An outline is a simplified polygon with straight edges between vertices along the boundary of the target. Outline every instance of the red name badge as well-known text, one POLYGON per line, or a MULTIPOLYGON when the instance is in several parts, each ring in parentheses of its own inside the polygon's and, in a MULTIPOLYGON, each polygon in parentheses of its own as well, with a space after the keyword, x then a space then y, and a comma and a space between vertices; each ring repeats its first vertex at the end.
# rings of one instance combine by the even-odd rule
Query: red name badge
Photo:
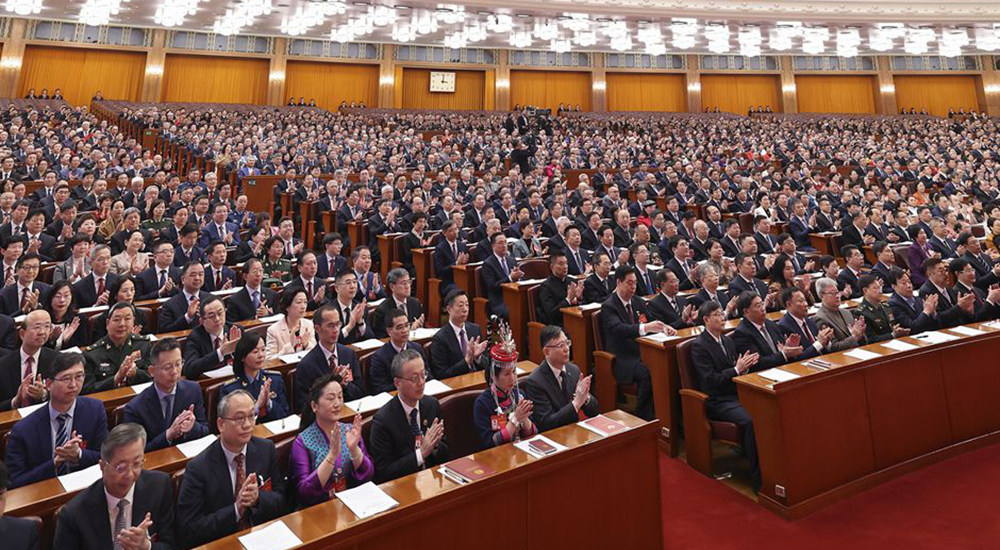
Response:
POLYGON ((506 426, 508 420, 507 416, 503 415, 491 415, 491 429, 494 431, 498 431, 506 426))
POLYGON ((417 435, 416 437, 415 435, 415 449, 419 450, 421 447, 421 443, 422 437, 421 435, 417 435))
POLYGON ((259 487, 259 491, 272 491, 272 482, 270 478, 269 478, 259 487))

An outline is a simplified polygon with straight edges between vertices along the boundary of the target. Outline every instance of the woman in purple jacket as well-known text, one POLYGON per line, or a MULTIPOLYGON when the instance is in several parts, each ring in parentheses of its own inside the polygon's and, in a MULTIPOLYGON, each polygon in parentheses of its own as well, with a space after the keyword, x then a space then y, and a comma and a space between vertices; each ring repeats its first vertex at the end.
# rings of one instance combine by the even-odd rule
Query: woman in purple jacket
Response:
POLYGON ((300 506, 307 506, 331 499, 335 493, 371 480, 374 473, 373 463, 365 450, 361 435, 361 415, 356 415, 353 424, 343 423, 339 421, 344 402, 341 376, 329 373, 314 382, 309 395, 309 403, 304 407, 301 424, 304 428, 294 441, 290 455, 290 471, 300 506))

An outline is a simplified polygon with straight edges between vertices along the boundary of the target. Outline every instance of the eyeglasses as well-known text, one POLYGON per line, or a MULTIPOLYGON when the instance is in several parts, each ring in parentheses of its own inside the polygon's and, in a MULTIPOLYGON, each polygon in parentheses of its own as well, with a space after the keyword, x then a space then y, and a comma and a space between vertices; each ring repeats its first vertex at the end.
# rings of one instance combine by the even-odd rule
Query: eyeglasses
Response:
POLYGON ((545 345, 546 348, 560 348, 567 349, 571 347, 572 341, 567 340, 552 344, 545 345))
POLYGON ((254 424, 258 418, 258 414, 253 414, 246 416, 240 415, 233 417, 221 417, 222 419, 230 421, 235 423, 239 425, 245 425, 249 422, 250 424, 254 424))
POLYGON ((183 365, 183 361, 177 361, 179 362, 167 363, 160 365, 153 365, 152 368, 157 368, 163 371, 173 371, 182 369, 183 365))
POLYGON ((214 312, 206 312, 203 318, 212 320, 224 318, 225 314, 224 310, 220 311, 214 312))
POLYGON ((62 376, 54 378, 54 381, 66 384, 73 382, 82 383, 85 379, 85 373, 79 373, 75 375, 62 376))
POLYGON ((396 377, 401 379, 410 381, 412 383, 417 384, 423 382, 427 380, 427 371, 421 371, 408 378, 400 377, 396 377))
POLYGON ((139 462, 131 464, 126 462, 123 462, 111 467, 118 475, 124 475, 130 471, 136 472, 140 472, 143 468, 145 461, 145 457, 142 457, 139 462))

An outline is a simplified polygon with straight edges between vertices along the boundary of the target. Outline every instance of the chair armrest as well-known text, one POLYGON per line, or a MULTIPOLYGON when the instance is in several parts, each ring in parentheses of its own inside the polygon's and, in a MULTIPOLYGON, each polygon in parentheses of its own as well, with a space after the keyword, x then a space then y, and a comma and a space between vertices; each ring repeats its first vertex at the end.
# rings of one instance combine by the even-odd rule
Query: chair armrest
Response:
POLYGON ((598 400, 601 412, 608 412, 616 409, 617 386, 617 382, 614 376, 613 369, 615 361, 615 356, 605 351, 594 351, 594 373, 593 392, 598 400))
POLYGON ((539 365, 544 359, 541 349, 540 342, 540 334, 545 325, 543 323, 535 322, 529 322, 527 325, 527 339, 529 360, 539 365))
POLYGON ((441 302, 440 289, 442 281, 438 278, 428 278, 428 285, 427 306, 424 326, 429 327, 439 327, 441 324, 441 302))
POLYGON ((685 444, 688 464, 695 469, 707 476, 712 476, 712 453, 711 449, 712 431, 707 416, 705 406, 708 396, 702 392, 691 389, 681 389, 682 413, 685 432, 685 444))
POLYGON ((489 309, 489 302, 487 298, 479 297, 473 298, 473 318, 472 322, 479 325, 483 334, 485 334, 489 321, 487 312, 489 309))

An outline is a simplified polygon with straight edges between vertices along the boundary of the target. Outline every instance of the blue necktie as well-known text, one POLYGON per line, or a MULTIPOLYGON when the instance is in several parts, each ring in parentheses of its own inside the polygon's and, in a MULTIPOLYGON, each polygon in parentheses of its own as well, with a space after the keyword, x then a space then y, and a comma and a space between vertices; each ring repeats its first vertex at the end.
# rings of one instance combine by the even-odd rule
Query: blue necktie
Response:
POLYGON ((410 424, 411 434, 415 437, 419 437, 421 434, 420 428, 417 419, 418 412, 416 408, 415 408, 410 411, 410 424))
MULTIPOLYGON (((58 425, 57 430, 55 447, 57 448, 63 446, 69 438, 69 415, 65 413, 62 413, 57 416, 57 421, 58 425)), ((57 474, 64 474, 68 472, 69 464, 63 463, 57 470, 57 474)))

